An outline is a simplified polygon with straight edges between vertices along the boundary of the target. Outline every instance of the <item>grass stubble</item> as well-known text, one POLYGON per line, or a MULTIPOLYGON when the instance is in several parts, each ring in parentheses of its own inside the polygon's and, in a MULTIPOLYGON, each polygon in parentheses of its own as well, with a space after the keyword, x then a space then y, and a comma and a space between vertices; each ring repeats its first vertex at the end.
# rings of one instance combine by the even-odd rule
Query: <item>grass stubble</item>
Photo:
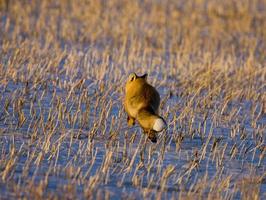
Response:
POLYGON ((214 0, 166 1, 122 1, 116 0, 104 1, 25 1, 0 0, 0 107, 0 198, 39 198, 43 199, 82 198, 108 199, 118 197, 124 198, 221 199, 262 199, 266 197, 265 145, 266 109, 266 18, 265 14, 266 2, 262 0, 218 1, 214 0), (124 86, 126 78, 130 72, 149 73, 148 81, 159 89, 162 98, 161 113, 168 122, 168 130, 160 134, 160 138, 157 144, 151 144, 138 126, 129 129, 126 125, 126 116, 121 102, 124 94, 124 86))

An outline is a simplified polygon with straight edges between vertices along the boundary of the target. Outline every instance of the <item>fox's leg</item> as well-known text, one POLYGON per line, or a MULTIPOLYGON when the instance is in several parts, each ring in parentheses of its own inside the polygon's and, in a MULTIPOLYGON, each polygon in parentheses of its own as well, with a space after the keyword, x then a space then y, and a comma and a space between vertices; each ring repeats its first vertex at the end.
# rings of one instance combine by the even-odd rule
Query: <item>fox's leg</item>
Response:
POLYGON ((148 138, 152 141, 150 142, 157 143, 157 139, 156 132, 152 130, 147 130, 146 132, 144 129, 144 133, 148 135, 148 138))
POLYGON ((129 127, 136 125, 135 124, 135 119, 129 116, 127 118, 127 123, 129 127))

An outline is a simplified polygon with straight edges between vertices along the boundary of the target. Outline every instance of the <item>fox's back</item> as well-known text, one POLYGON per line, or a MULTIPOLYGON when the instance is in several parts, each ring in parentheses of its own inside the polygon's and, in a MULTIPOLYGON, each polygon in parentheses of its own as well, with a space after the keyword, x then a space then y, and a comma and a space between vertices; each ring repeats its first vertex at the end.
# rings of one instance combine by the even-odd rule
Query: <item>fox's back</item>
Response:
POLYGON ((125 105, 127 113, 133 117, 137 115, 138 111, 144 108, 148 108, 149 109, 155 113, 157 113, 160 102, 160 98, 159 94, 154 87, 147 83, 145 79, 140 78, 126 84, 126 90, 125 105))

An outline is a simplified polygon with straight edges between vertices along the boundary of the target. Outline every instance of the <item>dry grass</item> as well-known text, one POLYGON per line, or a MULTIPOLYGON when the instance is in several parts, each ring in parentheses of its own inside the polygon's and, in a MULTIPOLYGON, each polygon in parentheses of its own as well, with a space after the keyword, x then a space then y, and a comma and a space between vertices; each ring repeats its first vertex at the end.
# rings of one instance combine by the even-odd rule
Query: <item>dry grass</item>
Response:
POLYGON ((265 0, 227 0, 222 2, 217 0, 163 1, 128 1, 112 0, 92 1, 78 0, 72 1, 0 0, 0 174, 0 196, 4 198, 71 198, 108 199, 113 197, 130 198, 231 199, 235 198, 250 199, 264 199, 266 194, 265 130, 266 126, 266 4, 265 0), (158 144, 151 144, 138 127, 129 129, 126 125, 126 118, 121 101, 123 97, 125 80, 129 73, 133 72, 149 74, 148 81, 159 89, 162 99, 161 110, 169 125, 167 132, 162 133, 158 144))

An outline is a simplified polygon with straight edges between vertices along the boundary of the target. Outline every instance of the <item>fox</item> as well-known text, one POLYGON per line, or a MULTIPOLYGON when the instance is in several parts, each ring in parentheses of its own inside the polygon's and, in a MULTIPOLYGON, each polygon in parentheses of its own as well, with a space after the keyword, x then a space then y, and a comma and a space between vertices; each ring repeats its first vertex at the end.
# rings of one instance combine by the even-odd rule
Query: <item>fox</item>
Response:
POLYGON ((131 73, 128 78, 125 88, 125 92, 124 107, 127 114, 127 123, 130 128, 135 124, 136 120, 140 126, 143 130, 145 134, 147 134, 149 139, 154 143, 157 143, 157 138, 156 133, 163 131, 167 125, 165 120, 158 114, 160 103, 160 96, 157 90, 151 85, 147 81, 147 74, 139 76, 135 73, 131 73))

